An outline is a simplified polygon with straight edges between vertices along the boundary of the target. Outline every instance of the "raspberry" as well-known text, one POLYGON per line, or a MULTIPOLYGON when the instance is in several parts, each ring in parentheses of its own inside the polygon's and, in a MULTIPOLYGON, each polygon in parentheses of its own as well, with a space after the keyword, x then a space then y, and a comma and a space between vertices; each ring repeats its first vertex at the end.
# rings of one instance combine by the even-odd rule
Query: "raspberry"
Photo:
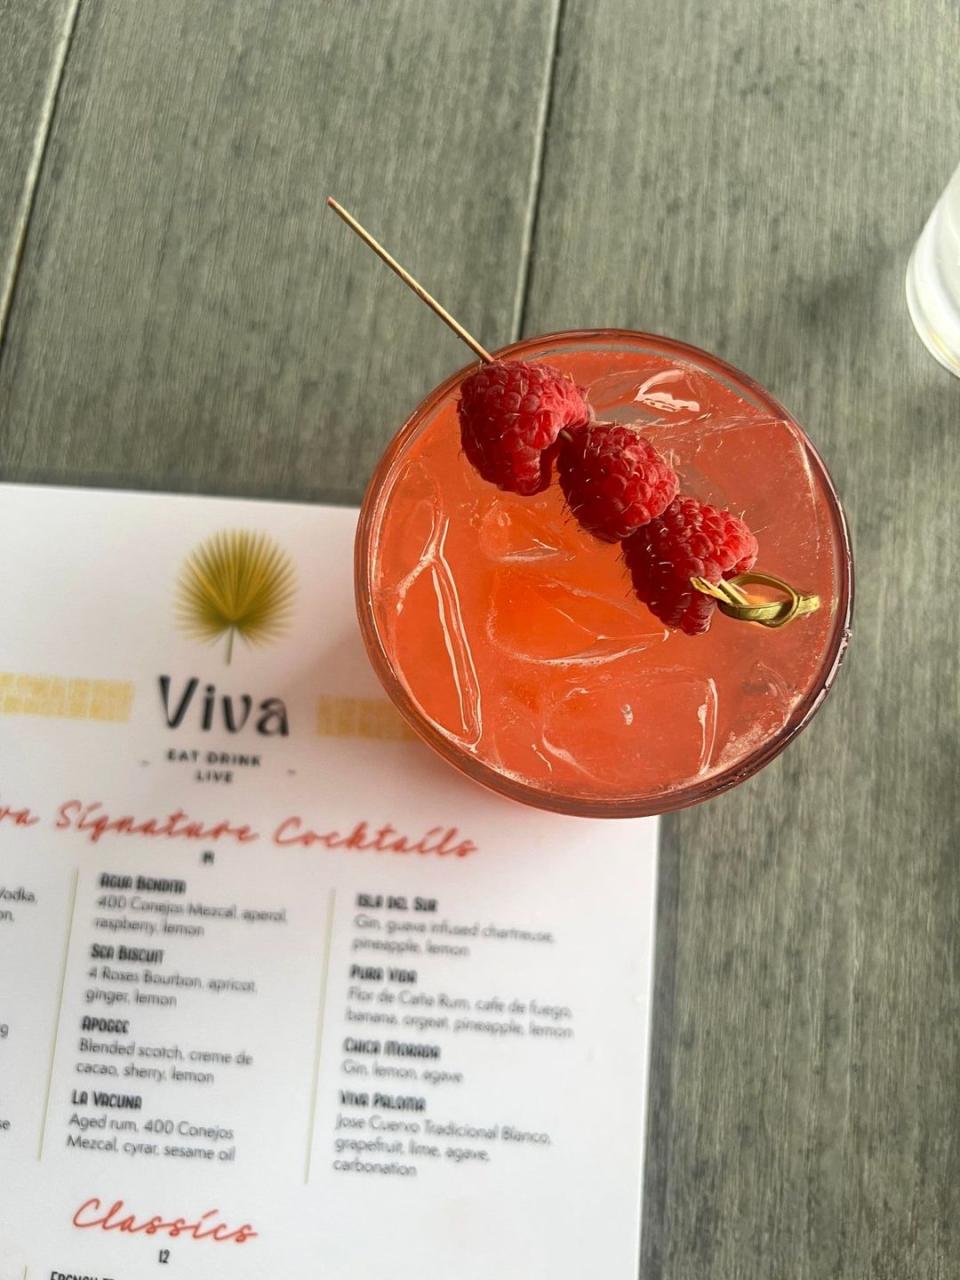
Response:
POLYGON ((755 564, 758 548, 757 540, 744 522, 726 510, 721 511, 690 496, 680 496, 674 500, 661 517, 643 526, 623 543, 623 550, 637 596, 665 626, 693 635, 703 634, 710 626, 717 602, 693 588, 689 579, 697 575, 713 583, 749 570, 755 564))
POLYGON ((587 422, 592 414, 573 381, 548 365, 518 361, 495 361, 485 364, 463 381, 458 406, 462 446, 468 459, 484 479, 502 488, 528 497, 548 487, 558 432, 587 422))
POLYGON ((559 481, 570 509, 584 528, 601 540, 615 542, 625 539, 641 526, 662 514, 677 494, 678 481, 676 473, 654 446, 632 426, 599 422, 585 427, 561 443, 558 458, 559 481))

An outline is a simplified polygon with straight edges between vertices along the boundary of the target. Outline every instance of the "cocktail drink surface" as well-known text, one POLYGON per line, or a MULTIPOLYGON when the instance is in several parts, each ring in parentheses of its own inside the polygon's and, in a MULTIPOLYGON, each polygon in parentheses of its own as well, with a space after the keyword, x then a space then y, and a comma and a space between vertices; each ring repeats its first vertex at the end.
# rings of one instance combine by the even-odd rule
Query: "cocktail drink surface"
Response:
POLYGON ((829 687, 847 640, 851 599, 850 556, 844 520, 829 477, 805 435, 778 403, 748 378, 704 353, 654 336, 614 330, 555 335, 518 344, 500 356, 549 363, 577 381, 599 419, 633 423, 676 466, 682 491, 743 516, 759 541, 758 567, 820 597, 820 608, 776 630, 717 614, 706 635, 670 631, 635 597, 620 548, 592 537, 573 519, 557 484, 531 498, 500 491, 477 475, 462 453, 456 410, 459 376, 440 387, 420 406, 387 451, 366 495, 357 542, 357 593, 362 632, 375 667, 404 716, 446 758, 479 781, 527 803, 574 814, 623 816, 661 812, 699 801, 747 777, 774 756, 809 719, 829 687))

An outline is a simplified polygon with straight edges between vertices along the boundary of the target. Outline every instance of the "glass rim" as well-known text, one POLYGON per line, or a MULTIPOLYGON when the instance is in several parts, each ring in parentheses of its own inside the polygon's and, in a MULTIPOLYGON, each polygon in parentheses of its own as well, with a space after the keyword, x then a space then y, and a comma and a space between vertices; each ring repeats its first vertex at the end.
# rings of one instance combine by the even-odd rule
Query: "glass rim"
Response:
POLYGON ((733 365, 693 345, 645 331, 605 328, 563 330, 523 339, 490 352, 496 358, 548 358, 551 347, 581 344, 603 348, 605 344, 649 345, 663 354, 685 357, 709 371, 725 375, 740 388, 750 391, 764 406, 798 430, 825 495, 838 550, 836 609, 833 626, 816 678, 781 728, 730 767, 667 792, 621 797, 588 797, 549 792, 503 773, 456 744, 429 721, 400 680, 381 640, 375 617, 369 569, 371 541, 388 479, 409 441, 478 362, 475 358, 450 375, 420 402, 391 439, 372 474, 362 502, 354 546, 355 593, 360 630, 371 665, 395 707, 417 735, 460 772, 501 795, 536 808, 581 817, 648 817, 676 811, 713 798, 747 780, 777 757, 811 721, 832 687, 849 644, 854 597, 853 557, 848 526, 839 495, 819 451, 790 412, 758 382, 733 365))

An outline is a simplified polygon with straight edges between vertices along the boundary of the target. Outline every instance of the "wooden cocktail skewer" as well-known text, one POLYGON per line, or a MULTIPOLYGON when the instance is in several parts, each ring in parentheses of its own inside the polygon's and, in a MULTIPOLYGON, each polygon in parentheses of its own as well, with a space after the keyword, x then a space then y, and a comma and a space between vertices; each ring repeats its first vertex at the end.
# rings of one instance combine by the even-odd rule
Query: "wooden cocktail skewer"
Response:
MULTIPOLYGON (((755 573, 744 573, 715 585, 699 577, 690 578, 691 584, 696 590, 717 600, 720 608, 727 616, 738 620, 755 622, 768 627, 779 627, 801 615, 816 611, 820 606, 819 596, 801 593, 779 578, 755 573), (760 583, 780 589, 789 597, 784 601, 752 601, 741 589, 741 585, 760 583)), ((493 363, 493 357, 334 197, 327 197, 327 204, 392 271, 485 363, 493 363)), ((569 433, 563 430, 560 435, 569 440, 569 433)))
POLYGON ((327 197, 327 204, 382 260, 483 362, 491 363, 494 359, 489 352, 408 272, 393 257, 334 197, 327 197))

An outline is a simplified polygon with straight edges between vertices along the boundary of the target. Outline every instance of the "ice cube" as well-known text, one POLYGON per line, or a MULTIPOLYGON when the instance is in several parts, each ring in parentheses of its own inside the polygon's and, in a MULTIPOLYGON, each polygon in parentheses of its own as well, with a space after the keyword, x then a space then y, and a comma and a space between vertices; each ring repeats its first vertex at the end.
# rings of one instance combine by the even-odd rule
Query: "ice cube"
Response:
POLYGON ((487 635, 492 644, 510 657, 559 666, 586 665, 596 667, 663 642, 668 634, 663 626, 624 589, 621 597, 612 598, 558 577, 517 567, 496 571, 492 577, 487 635))
POLYGON ((633 398, 636 403, 664 414, 679 414, 685 417, 701 415, 700 391, 693 385, 690 371, 676 367, 655 373, 644 381, 633 398))
POLYGON ((475 748, 482 734, 482 709, 479 678, 463 616, 457 582, 445 552, 450 520, 433 507, 431 530, 416 562, 394 592, 392 628, 396 667, 404 674, 410 694, 429 718, 467 749, 475 748), (423 663, 423 652, 438 655, 435 662, 423 663))
POLYGON ((551 558, 571 559, 575 553, 563 525, 552 518, 544 520, 543 502, 531 502, 526 506, 521 506, 515 501, 494 496, 489 508, 481 518, 479 528, 479 545, 482 553, 494 562, 509 562, 538 561, 551 558))
POLYGON ((803 590, 820 589, 824 571, 820 556, 820 519, 815 485, 807 450, 797 429, 787 421, 775 417, 753 416, 709 423, 685 422, 648 427, 644 432, 659 450, 671 456, 680 477, 681 489, 709 503, 743 516, 760 542, 759 569, 787 579, 803 590))
POLYGON ((699 423, 705 426, 715 422, 748 416, 759 412, 721 377, 709 373, 691 364, 676 360, 653 372, 638 389, 635 398, 635 407, 654 420, 666 423, 699 423))
POLYGON ((420 461, 410 461, 400 468, 393 480, 393 488, 403 493, 405 515, 403 521, 393 520, 390 525, 390 554, 381 561, 381 573, 385 562, 389 562, 391 577, 397 574, 397 581, 387 589, 385 582, 381 584, 393 598, 397 612, 401 611, 407 591, 424 570, 437 534, 441 508, 439 491, 435 479, 420 461))
POLYGON ((737 718, 734 725, 719 734, 715 755, 717 768, 742 758, 756 748, 768 741, 784 727, 802 693, 786 675, 768 662, 758 660, 749 666, 742 680, 739 693, 736 697, 737 718))
POLYGON ((553 763, 554 772, 571 779, 579 777, 612 794, 630 795, 696 780, 710 768, 717 723, 717 690, 713 679, 677 669, 648 670, 640 674, 627 663, 611 678, 573 687, 545 712, 539 747, 553 763))
POLYGON ((588 391, 588 401, 599 419, 610 420, 637 417, 636 405, 641 387, 651 379, 657 377, 660 372, 658 364, 624 367, 601 375, 591 381, 588 391))
POLYGON ((740 396, 715 377, 689 364, 651 356, 643 365, 616 369, 592 380, 588 390, 588 398, 598 418, 639 423, 694 421, 708 422, 717 415, 738 416, 750 408, 740 396))

